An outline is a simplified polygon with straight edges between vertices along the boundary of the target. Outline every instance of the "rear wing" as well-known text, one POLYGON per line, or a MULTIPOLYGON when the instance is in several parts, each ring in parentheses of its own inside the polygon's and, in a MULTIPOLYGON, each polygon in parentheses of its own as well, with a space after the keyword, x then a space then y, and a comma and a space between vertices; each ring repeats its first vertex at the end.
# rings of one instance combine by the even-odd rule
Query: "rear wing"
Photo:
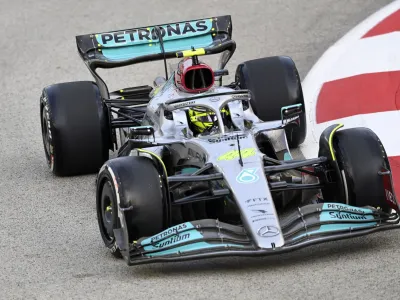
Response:
POLYGON ((224 52, 221 58, 219 67, 222 69, 229 60, 235 51, 236 45, 232 39, 232 24, 230 15, 165 24, 141 27, 110 32, 98 33, 76 36, 77 47, 80 55, 89 68, 94 72, 96 68, 111 68, 125 66, 142 62, 189 56, 194 55, 189 52, 195 50, 196 55, 204 55, 215 54, 224 52), (160 43, 159 37, 160 33, 162 38, 160 43))

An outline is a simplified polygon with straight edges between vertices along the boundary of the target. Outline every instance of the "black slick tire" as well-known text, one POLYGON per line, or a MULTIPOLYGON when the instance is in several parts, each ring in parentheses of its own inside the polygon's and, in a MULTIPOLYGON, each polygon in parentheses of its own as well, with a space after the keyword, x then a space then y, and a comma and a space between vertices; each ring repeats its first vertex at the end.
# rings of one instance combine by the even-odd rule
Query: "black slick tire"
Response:
POLYGON ((97 183, 96 202, 98 223, 101 236, 105 245, 115 257, 120 257, 121 253, 117 246, 113 231, 115 229, 121 229, 121 224, 118 215, 118 198, 122 208, 132 207, 132 209, 123 211, 126 222, 126 230, 128 231, 129 243, 137 240, 142 237, 146 237, 154 235, 166 229, 166 189, 162 184, 159 173, 152 160, 146 157, 137 157, 128 156, 124 157, 120 157, 109 160, 101 169, 99 173, 97 183))
POLYGON ((46 160, 53 173, 58 176, 70 176, 94 173, 98 172, 103 163, 109 158, 109 151, 111 143, 109 124, 107 111, 102 102, 98 88, 93 82, 85 81, 56 84, 44 88, 40 100, 40 113, 42 134, 46 160))
POLYGON ((371 130, 367 128, 351 128, 336 132, 333 139, 333 147, 335 151, 335 155, 338 162, 339 168, 344 176, 344 184, 346 185, 348 204, 359 207, 368 206, 379 208, 386 212, 391 211, 386 199, 383 177, 377 173, 385 169, 390 170, 390 166, 383 146, 377 135, 371 130))
POLYGON ((235 80, 241 89, 248 89, 252 92, 253 96, 251 105, 257 117, 264 121, 270 121, 281 120, 281 107, 296 104, 302 104, 303 113, 300 116, 300 125, 290 125, 285 128, 289 147, 294 149, 304 142, 306 135, 306 119, 304 102, 301 81, 296 67, 293 61, 290 57, 282 56, 261 58, 248 61, 238 65, 235 76, 235 80))

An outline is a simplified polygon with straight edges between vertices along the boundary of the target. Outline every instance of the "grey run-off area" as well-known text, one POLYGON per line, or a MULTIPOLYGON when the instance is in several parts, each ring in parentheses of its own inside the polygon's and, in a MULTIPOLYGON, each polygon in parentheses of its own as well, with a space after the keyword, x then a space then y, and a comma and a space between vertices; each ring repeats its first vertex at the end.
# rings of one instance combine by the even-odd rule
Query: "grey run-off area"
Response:
MULTIPOLYGON (((103 299, 107 298, 134 299, 383 299, 399 299, 399 283, 400 233, 395 231, 340 242, 330 243, 279 256, 262 258, 223 258, 180 263, 127 267, 124 262, 113 259, 103 246, 98 230, 95 209, 95 176, 68 178, 54 178, 46 167, 40 131, 39 96, 43 87, 52 83, 79 80, 91 80, 90 74, 78 56, 75 43, 75 35, 227 14, 232 14, 237 51, 228 66, 232 76, 237 64, 245 60, 272 55, 289 55, 294 59, 303 78, 326 49, 353 27, 372 13, 390 2, 386 0, 315 0, 181 1, 138 0, 134 1, 43 1, 1 0, 0 19, 0 83, 2 91, 0 117, 0 169, 2 176, 0 183, 0 237, 0 299, 103 299)), ((116 88, 139 84, 150 84, 155 76, 164 74, 162 61, 104 73, 111 86, 116 88)))

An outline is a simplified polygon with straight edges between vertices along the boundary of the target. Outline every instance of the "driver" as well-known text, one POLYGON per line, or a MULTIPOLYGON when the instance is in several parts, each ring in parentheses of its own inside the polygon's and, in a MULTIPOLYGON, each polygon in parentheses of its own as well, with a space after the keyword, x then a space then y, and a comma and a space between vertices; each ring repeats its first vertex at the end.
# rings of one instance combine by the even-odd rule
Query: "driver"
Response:
MULTIPOLYGON (((211 134, 217 132, 219 128, 218 120, 216 115, 213 111, 206 108, 200 107, 190 107, 187 112, 190 126, 192 131, 196 134, 211 134)), ((226 126, 229 122, 229 111, 225 108, 220 110, 224 125, 226 126)))

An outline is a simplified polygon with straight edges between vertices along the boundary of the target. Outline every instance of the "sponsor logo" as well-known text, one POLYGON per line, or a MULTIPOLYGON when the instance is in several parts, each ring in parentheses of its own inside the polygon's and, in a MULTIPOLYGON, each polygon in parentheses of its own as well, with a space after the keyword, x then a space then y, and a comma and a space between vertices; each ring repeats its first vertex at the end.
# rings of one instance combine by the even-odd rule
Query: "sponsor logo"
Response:
POLYGON ((42 97, 41 95, 44 106, 45 111, 44 114, 46 115, 47 121, 47 125, 46 123, 48 133, 48 137, 49 141, 48 140, 49 146, 49 165, 51 170, 53 171, 54 167, 54 149, 52 143, 52 135, 50 119, 50 112, 48 99, 46 94, 43 90, 42 97))
POLYGON ((186 102, 179 103, 177 104, 173 104, 173 107, 176 108, 183 107, 189 105, 194 104, 197 102, 195 101, 188 101, 186 102))
POLYGON ((42 100, 44 105, 46 117, 48 121, 47 122, 48 134, 51 141, 52 137, 50 121, 49 106, 48 99, 45 93, 43 92, 42 96, 42 100))
POLYGON ((263 221, 268 219, 272 219, 274 218, 270 216, 272 216, 275 214, 270 213, 265 209, 252 209, 253 212, 256 212, 256 214, 252 216, 251 215, 252 223, 260 222, 258 221, 263 221))
POLYGON ((253 183, 258 181, 259 180, 259 176, 257 174, 258 168, 249 168, 243 170, 237 175, 236 180, 237 182, 245 184, 253 183))
MULTIPOLYGON (((237 150, 232 150, 218 157, 218 161, 225 160, 232 160, 238 158, 239 158, 239 151, 237 150)), ((255 156, 256 152, 256 149, 254 148, 247 148, 240 151, 240 153, 242 158, 246 158, 248 157, 255 156)))
POLYGON ((209 100, 211 102, 216 102, 220 100, 220 97, 210 97, 209 100))
POLYGON ((258 209, 254 210, 255 209, 251 210, 262 214, 266 214, 267 212, 267 210, 258 209))
POLYGON ((386 189, 385 188, 386 199, 390 202, 396 206, 397 206, 397 204, 395 200, 394 201, 394 196, 392 192, 386 189))
POLYGON ((248 208, 250 208, 259 206, 266 207, 264 206, 268 204, 267 203, 268 199, 265 197, 261 198, 254 198, 246 200, 245 203, 246 203, 248 208))
MULTIPOLYGON (((141 28, 139 29, 134 29, 122 31, 111 33, 104 33, 100 35, 100 40, 104 46, 110 43, 123 44, 128 42, 143 41, 149 41, 158 40, 157 32, 155 28, 141 28)), ((202 21, 172 24, 161 26, 159 26, 161 35, 163 38, 167 36, 168 37, 183 36, 197 33, 206 32, 209 28, 205 20, 200 20, 202 21)))
POLYGON ((235 94, 231 95, 231 98, 234 99, 241 99, 245 100, 249 99, 249 94, 235 94))
MULTIPOLYGON (((232 141, 237 140, 237 136, 229 136, 231 137, 219 138, 212 138, 208 139, 208 142, 211 143, 218 143, 228 141, 232 141)), ((244 135, 239 135, 239 139, 244 139, 247 137, 244 135)))
POLYGON ((345 211, 361 213, 363 213, 366 211, 359 209, 343 205, 335 204, 327 204, 327 208, 330 209, 335 209, 345 211))
POLYGON ((172 234, 178 234, 179 231, 187 228, 187 224, 185 223, 178 225, 170 228, 151 238, 151 243, 154 243, 172 234))
POLYGON ((167 96, 168 99, 172 99, 176 98, 176 96, 175 92, 171 91, 167 96))
POLYGON ((290 123, 299 119, 299 116, 295 116, 297 117, 287 118, 283 119, 282 122, 285 126, 286 125, 290 123))
POLYGON ((264 202, 268 200, 266 197, 261 197, 263 198, 252 198, 245 201, 247 204, 252 203, 260 202, 264 202))
POLYGON ((257 234, 261 237, 272 237, 278 235, 280 233, 279 229, 273 226, 264 226, 260 228, 259 228, 257 232, 257 234))
MULTIPOLYGON (((271 220, 275 220, 275 218, 273 217, 262 217, 252 220, 252 223, 256 223, 262 221, 271 220)), ((271 216, 273 215, 271 214, 270 214, 271 216)), ((263 223, 265 223, 264 221, 263 223)))
POLYGON ((114 253, 118 250, 118 247, 116 243, 114 243, 110 249, 111 252, 114 253))
POLYGON ((335 219, 346 220, 367 220, 367 217, 363 215, 356 215, 349 213, 345 213, 329 212, 330 217, 335 219))
POLYGON ((190 233, 182 233, 184 234, 179 234, 171 237, 156 244, 153 244, 154 247, 159 248, 168 247, 166 246, 172 245, 178 242, 184 241, 190 239, 190 233))

